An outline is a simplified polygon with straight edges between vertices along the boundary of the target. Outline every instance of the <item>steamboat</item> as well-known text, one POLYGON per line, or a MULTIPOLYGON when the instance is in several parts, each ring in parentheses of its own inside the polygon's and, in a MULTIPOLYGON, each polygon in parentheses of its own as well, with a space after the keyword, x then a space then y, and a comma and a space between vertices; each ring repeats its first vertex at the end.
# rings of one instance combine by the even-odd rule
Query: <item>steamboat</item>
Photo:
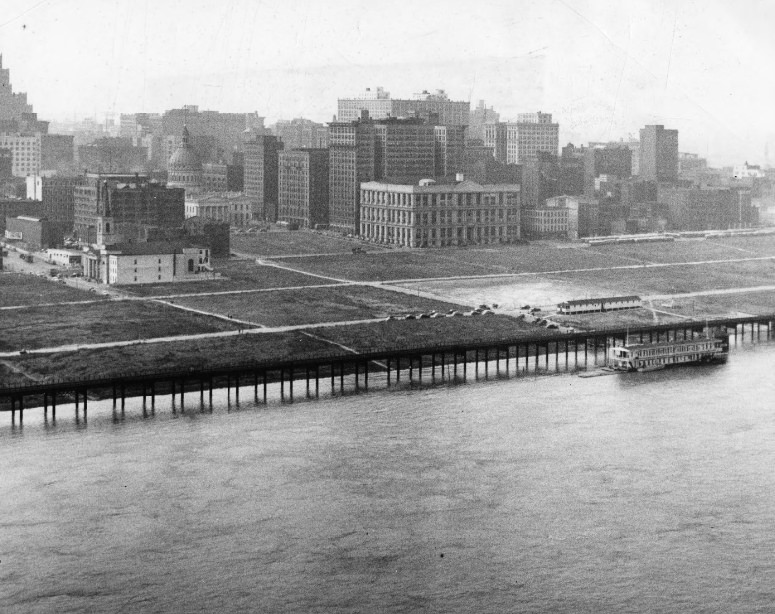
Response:
POLYGON ((728 336, 713 336, 707 334, 702 337, 692 339, 674 340, 652 343, 628 343, 622 346, 616 346, 609 349, 607 368, 616 371, 636 371, 640 372, 656 370, 675 365, 687 365, 720 362, 726 361, 729 349, 728 336))

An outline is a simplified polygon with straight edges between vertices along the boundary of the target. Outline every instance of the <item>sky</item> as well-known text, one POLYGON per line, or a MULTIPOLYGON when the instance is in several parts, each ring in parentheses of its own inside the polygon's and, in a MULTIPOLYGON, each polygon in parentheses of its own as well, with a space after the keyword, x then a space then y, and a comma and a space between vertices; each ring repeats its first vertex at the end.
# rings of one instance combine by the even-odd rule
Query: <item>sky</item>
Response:
POLYGON ((473 108, 481 98, 507 119, 531 110, 549 112, 560 125, 561 144, 637 137, 642 125, 657 123, 679 130, 679 150, 707 156, 712 164, 768 163, 767 149, 775 159, 775 81, 772 77, 775 39, 769 31, 775 20, 775 1, 763 0, 427 0, 406 3, 347 0, 0 0, 0 49, 15 91, 26 91, 40 119, 63 120, 138 112, 159 112, 187 104, 227 112, 257 112, 271 122, 300 116, 325 123, 336 113, 337 98, 357 95, 367 87, 382 86, 395 97, 406 98, 422 90, 445 89, 453 100, 470 100, 473 108))

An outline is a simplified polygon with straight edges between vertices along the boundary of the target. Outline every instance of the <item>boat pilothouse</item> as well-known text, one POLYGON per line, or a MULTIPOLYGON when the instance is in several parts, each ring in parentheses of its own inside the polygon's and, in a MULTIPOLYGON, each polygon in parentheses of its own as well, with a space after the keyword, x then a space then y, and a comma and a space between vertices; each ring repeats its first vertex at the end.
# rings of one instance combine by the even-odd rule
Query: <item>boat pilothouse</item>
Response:
POLYGON ((725 361, 728 356, 728 336, 711 336, 707 331, 705 336, 691 339, 673 340, 654 343, 628 343, 622 346, 615 346, 609 349, 608 362, 608 368, 618 371, 647 371, 661 369, 673 365, 686 365, 725 361))

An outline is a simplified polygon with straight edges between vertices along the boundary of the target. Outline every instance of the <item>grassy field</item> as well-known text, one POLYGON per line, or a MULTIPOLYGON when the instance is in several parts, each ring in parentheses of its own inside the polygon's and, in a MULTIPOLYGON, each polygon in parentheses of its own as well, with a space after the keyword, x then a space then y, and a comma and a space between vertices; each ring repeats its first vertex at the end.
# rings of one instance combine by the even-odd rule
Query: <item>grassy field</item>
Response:
POLYGON ((641 295, 658 294, 679 294, 707 290, 752 287, 763 285, 775 285, 775 261, 758 261, 663 267, 651 267, 556 274, 547 277, 553 279, 571 281, 575 284, 585 284, 598 289, 592 296, 601 296, 637 294, 641 295))
POLYGON ((4 361, 22 370, 34 379, 109 376, 177 369, 183 370, 226 366, 271 358, 279 360, 299 357, 326 356, 341 350, 327 343, 296 333, 270 333, 266 334, 236 336, 227 338, 171 342, 162 344, 142 344, 111 348, 65 352, 49 355, 27 354, 4 361))
POLYGON ((356 281, 377 281, 442 277, 471 276, 562 270, 580 268, 593 268, 632 264, 632 260, 592 252, 582 247, 559 248, 548 246, 508 245, 490 249, 458 249, 454 248, 429 250, 393 251, 382 253, 336 255, 278 260, 294 269, 356 281))
POLYGON ((104 377, 169 369, 189 370, 248 363, 252 360, 286 360, 340 355, 343 351, 324 338, 362 351, 431 345, 447 342, 500 341, 506 338, 546 336, 553 332, 503 316, 480 316, 406 321, 391 321, 364 325, 323 328, 310 331, 313 336, 300 332, 253 334, 217 339, 181 341, 158 344, 142 344, 113 348, 71 351, 48 355, 29 354, 4 360, 0 365, 0 383, 4 374, 19 382, 21 377, 8 367, 23 371, 30 380, 64 379, 94 376, 104 377))
POLYGON ((775 313, 775 291, 767 291, 765 292, 753 292, 726 294, 696 297, 689 297, 667 301, 654 302, 655 308, 693 318, 716 317, 741 314, 750 315, 771 314, 775 313))
POLYGON ((589 249, 597 253, 618 257, 626 256, 641 262, 654 263, 695 262, 711 260, 734 259, 750 257, 775 256, 775 237, 763 236, 761 237, 752 237, 743 241, 737 238, 702 239, 698 240, 680 240, 673 242, 591 246, 589 249))
POLYGON ((13 351, 73 344, 131 340, 186 334, 194 334, 236 329, 236 325, 221 320, 187 312, 160 304, 135 301, 106 301, 81 305, 61 305, 46 307, 31 307, 27 309, 2 312, 0 319, 0 351, 13 351))
POLYGON ((128 294, 139 296, 160 296, 182 294, 201 294, 215 292, 317 285, 332 282, 316 277, 283 269, 269 265, 259 265, 253 260, 218 260, 214 262, 215 270, 224 276, 218 279, 143 285, 121 287, 128 294))
POLYGON ((362 286, 341 286, 330 288, 310 288, 263 293, 177 298, 176 304, 226 315, 231 314, 236 318, 267 326, 293 325, 378 318, 390 315, 436 311, 443 312, 460 307, 451 303, 431 300, 409 294, 362 286))
POLYGON ((557 334, 557 330, 548 330, 540 326, 505 316, 495 315, 486 316, 444 318, 406 321, 399 320, 348 326, 315 329, 310 332, 317 336, 337 342, 361 352, 373 351, 377 349, 388 349, 458 343, 462 344, 481 341, 491 341, 495 343, 507 338, 524 338, 557 334))
POLYGON ((646 307, 639 309, 625 310, 613 312, 569 315, 561 315, 553 313, 546 314, 547 318, 561 325, 570 326, 579 330, 598 330, 608 328, 619 328, 629 326, 646 326, 657 324, 677 323, 686 320, 679 312, 671 309, 664 309, 658 304, 652 305, 656 310, 646 307))
MULTIPOLYGON (((333 236, 312 231, 301 230, 297 231, 289 231, 269 232, 231 236, 231 252, 249 254, 258 256, 279 255, 307 254, 351 253, 352 248, 364 245, 359 241, 349 240, 343 237, 333 236)), ((383 248, 364 246, 368 250, 382 250, 383 248)))
POLYGON ((0 307, 14 306, 35 305, 58 302, 98 300, 103 298, 87 291, 78 290, 48 279, 32 275, 7 272, 0 272, 0 307))

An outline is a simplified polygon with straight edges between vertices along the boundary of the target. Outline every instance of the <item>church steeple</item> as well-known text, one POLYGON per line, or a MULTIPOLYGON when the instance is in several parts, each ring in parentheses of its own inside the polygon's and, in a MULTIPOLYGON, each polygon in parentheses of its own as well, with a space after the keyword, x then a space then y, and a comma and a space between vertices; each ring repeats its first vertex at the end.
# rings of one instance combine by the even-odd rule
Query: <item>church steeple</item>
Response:
POLYGON ((189 132, 186 124, 184 124, 182 136, 182 144, 187 147, 190 143, 190 134, 189 132))

